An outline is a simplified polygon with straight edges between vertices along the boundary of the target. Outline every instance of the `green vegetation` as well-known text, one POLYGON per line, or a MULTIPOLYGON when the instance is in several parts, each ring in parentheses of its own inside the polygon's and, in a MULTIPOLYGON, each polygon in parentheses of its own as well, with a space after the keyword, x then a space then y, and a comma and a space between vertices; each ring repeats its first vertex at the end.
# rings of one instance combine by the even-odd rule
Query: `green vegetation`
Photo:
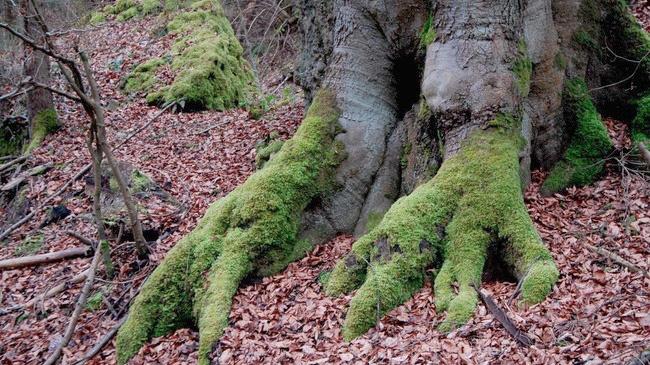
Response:
POLYGON ((518 44, 518 48, 517 57, 513 65, 513 73, 515 74, 519 91, 522 96, 527 96, 529 92, 532 73, 532 62, 528 54, 527 46, 525 41, 521 40, 518 44))
POLYGON ((561 161, 554 166, 542 187, 542 193, 551 194, 573 185, 581 186, 591 183, 603 170, 605 156, 612 150, 612 144, 605 128, 589 94, 587 86, 582 79, 571 79, 565 86, 564 95, 567 109, 575 114, 576 128, 570 144, 561 161))
POLYGON ((479 285, 489 245, 496 240, 505 240, 505 249, 499 253, 517 277, 523 278, 522 298, 525 303, 541 302, 551 290, 558 277, 558 272, 547 249, 543 245, 524 205, 519 174, 518 153, 522 145, 516 126, 504 127, 514 117, 502 117, 492 125, 499 127, 475 131, 465 142, 458 153, 444 162, 436 176, 409 195, 396 201, 377 226, 355 243, 347 257, 339 261, 330 275, 326 288, 327 294, 336 295, 359 288, 351 302, 343 329, 343 338, 352 340, 374 326, 378 318, 410 298, 424 283, 426 270, 432 266, 441 268, 435 280, 435 294, 437 311, 447 311, 447 317, 440 327, 444 332, 465 323, 473 313, 478 300, 472 285, 479 285), (452 289, 456 282, 459 288, 458 294, 452 289))
POLYGON ((631 124, 631 134, 633 142, 637 143, 639 142, 643 142, 647 144, 650 140, 650 94, 649 94, 642 98, 638 102, 637 111, 636 115, 631 124))
POLYGON ((420 47, 425 48, 435 40, 437 34, 435 29, 435 25, 433 23, 433 15, 430 14, 425 23, 421 32, 420 37, 420 47))
POLYGON ((40 145, 48 134, 57 130, 59 126, 55 109, 47 109, 37 113, 32 122, 32 134, 30 142, 24 149, 24 154, 29 154, 40 145))
POLYGON ((284 142, 284 141, 276 139, 264 146, 260 146, 257 150, 255 161, 258 169, 262 168, 275 154, 279 152, 284 142))
POLYGON ((127 80, 124 89, 127 93, 131 93, 139 91, 143 91, 147 92, 153 89, 154 85, 159 81, 156 77, 156 71, 167 62, 161 58, 153 58, 140 64, 132 71, 127 80))
POLYGON ((94 25, 98 25, 106 21, 106 16, 104 13, 100 12, 92 12, 89 20, 89 24, 94 25))
POLYGON ((340 131, 334 94, 321 90, 316 96, 303 122, 293 138, 284 143, 277 155, 243 184, 211 206, 193 231, 181 240, 152 274, 131 307, 128 319, 117 335, 117 358, 121 365, 135 354, 145 341, 153 337, 163 335, 179 327, 198 325, 200 337, 199 348, 199 364, 207 364, 209 353, 227 325, 232 298, 242 279, 248 275, 263 276, 275 273, 311 246, 308 242, 297 239, 301 213, 312 199, 331 190, 334 183, 333 174, 344 153, 341 145, 333 139, 340 131))
POLYGON ((573 36, 573 40, 580 45, 587 49, 595 50, 599 47, 597 47, 597 43, 594 38, 590 35, 588 31, 581 29, 576 32, 573 36))
POLYGON ((35 235, 29 236, 26 238, 15 248, 14 253, 15 256, 26 256, 33 255, 40 251, 42 247, 44 242, 44 235, 39 233, 35 235))
POLYGON ((154 72, 165 62, 160 59, 149 60, 137 67, 127 79, 125 90, 129 92, 142 91, 148 92, 147 100, 152 103, 164 103, 173 101, 184 100, 185 108, 190 110, 203 109, 213 109, 220 110, 249 105, 254 91, 254 77, 250 67, 243 57, 243 51, 218 0, 203 0, 193 2, 190 7, 177 14, 167 26, 169 33, 178 34, 172 47, 171 67, 176 74, 173 82, 168 85, 161 85, 154 72))
POLYGON ((88 297, 86 304, 86 308, 91 311, 93 312, 100 309, 103 301, 103 294, 101 291, 97 291, 99 292, 96 292, 92 295, 88 297))

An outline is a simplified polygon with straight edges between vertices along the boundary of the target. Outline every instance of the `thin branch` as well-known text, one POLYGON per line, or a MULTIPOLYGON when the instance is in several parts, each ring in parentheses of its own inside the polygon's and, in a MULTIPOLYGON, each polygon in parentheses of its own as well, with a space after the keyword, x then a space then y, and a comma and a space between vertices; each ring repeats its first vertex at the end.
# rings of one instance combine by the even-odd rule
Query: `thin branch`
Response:
POLYGON ((71 338, 81 313, 85 306, 88 295, 93 284, 98 265, 101 255, 101 250, 97 249, 93 257, 90 268, 88 270, 86 281, 76 303, 75 308, 62 340, 59 343, 53 352, 48 358, 45 363, 45 365, 52 365, 56 363, 62 352, 63 348, 67 345, 71 338))
POLYGON ((516 326, 503 310, 501 310, 491 296, 482 292, 478 287, 473 284, 472 285, 481 300, 490 312, 514 339, 521 345, 527 348, 534 343, 526 334, 519 330, 516 326))
POLYGON ((6 23, 0 21, 0 28, 4 29, 13 35, 17 37, 32 48, 41 52, 57 60, 67 64, 76 64, 74 60, 65 57, 61 55, 55 53, 50 49, 36 43, 36 41, 27 36, 20 32, 14 29, 6 23))
POLYGON ((613 83, 591 89, 588 91, 590 92, 607 88, 623 83, 633 78, 641 66, 644 59, 650 55, 650 49, 638 62, 633 72, 627 77, 623 79, 613 83))

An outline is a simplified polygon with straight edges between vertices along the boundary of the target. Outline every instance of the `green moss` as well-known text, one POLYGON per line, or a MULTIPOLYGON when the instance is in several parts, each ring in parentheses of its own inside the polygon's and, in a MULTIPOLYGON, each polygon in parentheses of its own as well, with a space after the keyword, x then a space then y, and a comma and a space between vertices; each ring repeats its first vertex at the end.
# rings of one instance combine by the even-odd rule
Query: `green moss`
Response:
POLYGON ((421 32, 420 37, 420 47, 425 48, 435 40, 437 34, 433 22, 433 16, 430 14, 425 23, 421 32))
POLYGON ((153 89, 154 85, 158 82, 156 75, 157 70, 167 62, 162 58, 152 58, 134 68, 127 78, 124 88, 125 92, 132 93, 142 91, 147 92, 153 89))
POLYGON ((524 280, 524 299, 544 299, 539 293, 547 294, 551 289, 547 282, 555 282, 558 274, 548 250, 543 246, 524 205, 519 174, 518 153, 521 146, 520 136, 511 129, 500 127, 476 131, 466 140, 458 153, 444 162, 436 176, 409 195, 398 200, 385 215, 380 224, 356 242, 348 256, 337 264, 331 274, 326 289, 327 294, 336 295, 354 289, 359 283, 363 283, 351 301, 343 330, 344 339, 350 340, 364 333, 376 323, 377 319, 412 296, 423 285, 426 269, 444 262, 435 282, 436 310, 447 311, 447 317, 439 329, 447 331, 464 323, 472 316, 478 298, 471 284, 479 285, 489 244, 496 240, 505 240, 506 247, 501 254, 517 276, 522 277, 531 269, 542 263, 552 268, 543 278, 538 277, 538 271, 531 271, 530 278, 524 280), (459 289, 458 295, 452 288, 456 282, 459 289))
POLYGON ((597 43, 595 39, 591 35, 588 31, 582 29, 573 34, 573 40, 578 44, 587 49, 596 50, 598 49, 597 43))
POLYGON ((183 100, 186 109, 192 110, 201 109, 211 109, 220 110, 249 105, 254 91, 254 77, 250 67, 243 57, 243 50, 228 21, 218 0, 203 0, 193 2, 189 9, 179 12, 167 26, 168 31, 178 35, 172 47, 172 57, 171 66, 176 76, 170 85, 163 85, 149 74, 141 75, 149 85, 154 84, 153 91, 147 95, 147 102, 160 103, 183 100))
POLYGON ((103 294, 101 291, 97 291, 92 295, 88 297, 86 304, 86 308, 92 312, 96 311, 100 309, 103 301, 103 294))
POLYGON ((140 13, 138 7, 132 7, 118 14, 116 18, 119 21, 125 21, 133 18, 139 15, 140 13))
POLYGON ((551 194, 573 185, 581 186, 591 183, 603 170, 605 157, 613 147, 605 127, 592 101, 585 83, 580 79, 572 79, 566 83, 564 94, 567 109, 575 114, 576 128, 570 144, 561 161, 554 166, 542 187, 542 193, 551 194))
POLYGON ((104 13, 100 12, 93 12, 90 17, 89 22, 89 24, 94 25, 98 25, 105 22, 106 21, 106 17, 104 13))
POLYGON ((44 241, 44 237, 41 233, 36 235, 33 235, 26 238, 15 248, 14 253, 15 256, 26 256, 33 255, 40 251, 43 245, 44 241))
POLYGON ((133 0, 117 0, 112 7, 111 7, 109 12, 115 15, 117 15, 130 9, 133 8, 137 7, 137 2, 133 0))
POLYGON ((641 61, 641 66, 634 79, 642 92, 648 92, 650 88, 650 57, 646 57, 650 52, 650 34, 643 29, 635 17, 630 11, 629 6, 625 0, 610 0, 606 6, 607 16, 604 22, 608 27, 608 31, 607 35, 613 38, 609 40, 609 45, 614 47, 618 54, 630 59, 641 61))
POLYGON ((554 61, 555 67, 560 70, 565 70, 567 66, 567 62, 565 57, 564 56, 561 52, 558 52, 555 56, 554 61))
POLYGON ((284 142, 285 141, 279 140, 275 140, 270 143, 257 149, 256 158, 255 157, 256 167, 259 169, 263 167, 273 156, 279 152, 284 142))
POLYGON ((381 221, 384 215, 384 212, 372 212, 368 214, 368 217, 366 227, 366 231, 370 231, 376 227, 381 221))
POLYGON ((40 145, 48 134, 57 130, 59 126, 55 109, 47 109, 37 113, 32 122, 32 134, 30 142, 24 149, 24 154, 29 154, 40 145))
POLYGON ((408 164, 408 159, 412 149, 412 144, 409 142, 404 145, 404 147, 401 152, 400 159, 400 165, 402 169, 406 168, 408 164))
POLYGON ((635 144, 642 142, 647 144, 650 140, 650 93, 648 95, 640 99, 637 104, 637 112, 631 124, 631 135, 632 139, 635 144))
POLYGON ((329 191, 333 185, 333 174, 343 152, 340 144, 333 139, 340 131, 334 95, 326 91, 319 91, 310 108, 305 119, 293 138, 285 142, 278 154, 265 167, 248 178, 246 182, 210 207, 195 229, 177 244, 153 273, 132 305, 128 319, 118 334, 117 341, 118 362, 122 364, 135 354, 144 342, 152 337, 163 335, 179 327, 198 324, 200 337, 199 350, 199 363, 206 364, 213 345, 226 327, 232 298, 241 280, 248 275, 268 275, 282 269, 289 261, 307 250, 310 244, 297 239, 301 213, 312 199, 329 191))
POLYGON ((532 62, 528 54, 527 46, 525 41, 521 40, 518 45, 517 56, 513 65, 513 72, 515 75, 520 94, 523 96, 527 96, 529 92, 530 88, 530 84, 532 73, 532 62))
POLYGON ((163 5, 160 0, 143 0, 142 3, 142 14, 145 15, 155 14, 162 10, 163 6, 163 5))

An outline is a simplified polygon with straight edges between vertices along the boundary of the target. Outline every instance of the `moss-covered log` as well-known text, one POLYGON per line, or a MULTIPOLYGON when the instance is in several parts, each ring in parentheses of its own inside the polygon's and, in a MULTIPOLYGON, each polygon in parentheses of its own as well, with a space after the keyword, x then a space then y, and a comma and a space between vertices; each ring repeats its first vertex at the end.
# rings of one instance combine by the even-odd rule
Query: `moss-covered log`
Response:
POLYGON ((126 363, 149 338, 163 335, 179 327, 198 327, 200 336, 199 357, 200 364, 207 364, 212 348, 226 327, 232 299, 242 279, 249 275, 262 276, 277 272, 312 248, 309 243, 297 238, 301 213, 312 200, 332 188, 333 172, 343 153, 342 148, 333 138, 340 132, 334 96, 330 92, 322 91, 317 94, 302 124, 293 138, 283 144, 276 156, 238 188, 212 205, 194 230, 177 244, 150 277, 131 307, 128 320, 117 335, 118 363, 126 363))
POLYGON ((218 0, 200 0, 179 11, 167 25, 168 31, 176 35, 169 57, 150 59, 137 66, 126 80, 125 91, 129 93, 140 91, 147 93, 147 101, 160 104, 173 101, 183 101, 184 108, 189 110, 206 109, 224 110, 229 108, 246 106, 251 103, 254 91, 254 76, 250 66, 243 56, 243 50, 218 0), (169 63, 175 77, 168 85, 155 76, 160 67, 169 63))
POLYGON ((576 129, 573 135, 572 140, 561 161, 556 164, 543 184, 542 190, 543 194, 551 194, 573 185, 581 186, 591 183, 602 172, 605 162, 604 160, 613 147, 604 124, 591 99, 585 82, 579 78, 567 82, 564 93, 565 107, 570 113, 575 121, 576 129))
POLYGON ((473 313, 478 300, 472 284, 479 285, 490 245, 499 240, 505 241, 505 249, 499 252, 500 258, 522 282, 522 298, 525 303, 538 303, 546 297, 558 277, 558 272, 547 249, 543 246, 524 205, 519 174, 518 153, 521 145, 519 137, 510 131, 493 128, 485 131, 476 131, 466 141, 458 154, 445 161, 436 176, 409 195, 398 200, 385 215, 379 225, 355 243, 350 254, 337 264, 330 276, 326 289, 329 294, 334 295, 349 291, 362 284, 351 302, 343 331, 344 339, 350 340, 366 332, 385 313, 405 301, 424 284, 426 270, 433 266, 440 269, 435 281, 436 306, 438 310, 447 310, 447 316, 440 329, 447 331, 466 322, 473 313), (458 282, 459 292, 455 294, 452 286, 458 282))

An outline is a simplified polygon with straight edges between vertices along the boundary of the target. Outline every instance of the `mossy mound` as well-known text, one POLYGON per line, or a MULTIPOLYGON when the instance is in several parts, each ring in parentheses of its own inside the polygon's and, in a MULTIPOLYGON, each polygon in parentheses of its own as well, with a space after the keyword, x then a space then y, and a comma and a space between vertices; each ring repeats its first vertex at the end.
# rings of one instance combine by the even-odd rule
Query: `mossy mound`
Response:
POLYGON ((464 323, 472 316, 477 303, 477 295, 472 285, 479 286, 490 245, 501 241, 504 247, 499 252, 500 258, 511 272, 523 281, 522 290, 523 302, 536 303, 542 301, 551 290, 559 275, 548 250, 544 247, 524 205, 519 174, 518 153, 521 145, 520 137, 509 128, 502 126, 515 118, 497 118, 491 129, 475 131, 466 141, 458 153, 444 162, 436 175, 409 195, 396 201, 378 225, 354 244, 350 253, 335 266, 326 285, 326 293, 336 295, 350 291, 360 286, 350 304, 343 330, 343 338, 350 340, 362 334, 375 325, 378 319, 393 308, 409 299, 424 283, 427 269, 434 267, 441 268, 435 280, 436 309, 448 313, 439 329, 447 331, 464 323), (452 286, 457 283, 460 291, 456 295, 452 286))
POLYGON ((243 57, 243 50, 218 0, 202 0, 193 2, 188 8, 179 12, 167 26, 168 32, 178 34, 172 47, 170 62, 176 78, 169 84, 164 84, 155 76, 157 69, 165 63, 162 59, 152 59, 136 67, 127 79, 125 90, 130 93, 142 91, 147 93, 147 100, 151 103, 163 104, 174 101, 183 101, 181 105, 188 110, 212 109, 221 110, 249 105, 254 91, 254 76, 250 66, 243 57))
POLYGON ((293 138, 286 142, 276 156, 238 188, 212 205, 193 231, 177 243, 147 281, 130 309, 128 319, 117 335, 117 357, 120 364, 126 363, 149 338, 163 335, 179 327, 198 327, 200 336, 199 349, 199 364, 207 364, 212 347, 222 334, 227 324, 232 299, 242 279, 249 275, 263 276, 275 273, 311 249, 310 243, 297 238, 301 213, 314 198, 330 190, 333 184, 333 173, 342 156, 342 146, 333 139, 340 131, 334 97, 330 92, 322 91, 317 94, 303 122, 293 138))
POLYGON ((592 101, 585 83, 582 79, 571 79, 565 86, 564 94, 566 108, 575 119, 576 123, 576 128, 571 141, 562 159, 554 166, 542 187, 542 193, 548 195, 559 191, 570 186, 581 186, 591 183, 603 171, 604 159, 613 147, 605 126, 592 101))
POLYGON ((31 139, 28 145, 24 147, 23 154, 29 154, 42 143, 47 135, 57 130, 59 127, 56 111, 53 109, 47 109, 37 113, 32 122, 32 134, 31 139))

